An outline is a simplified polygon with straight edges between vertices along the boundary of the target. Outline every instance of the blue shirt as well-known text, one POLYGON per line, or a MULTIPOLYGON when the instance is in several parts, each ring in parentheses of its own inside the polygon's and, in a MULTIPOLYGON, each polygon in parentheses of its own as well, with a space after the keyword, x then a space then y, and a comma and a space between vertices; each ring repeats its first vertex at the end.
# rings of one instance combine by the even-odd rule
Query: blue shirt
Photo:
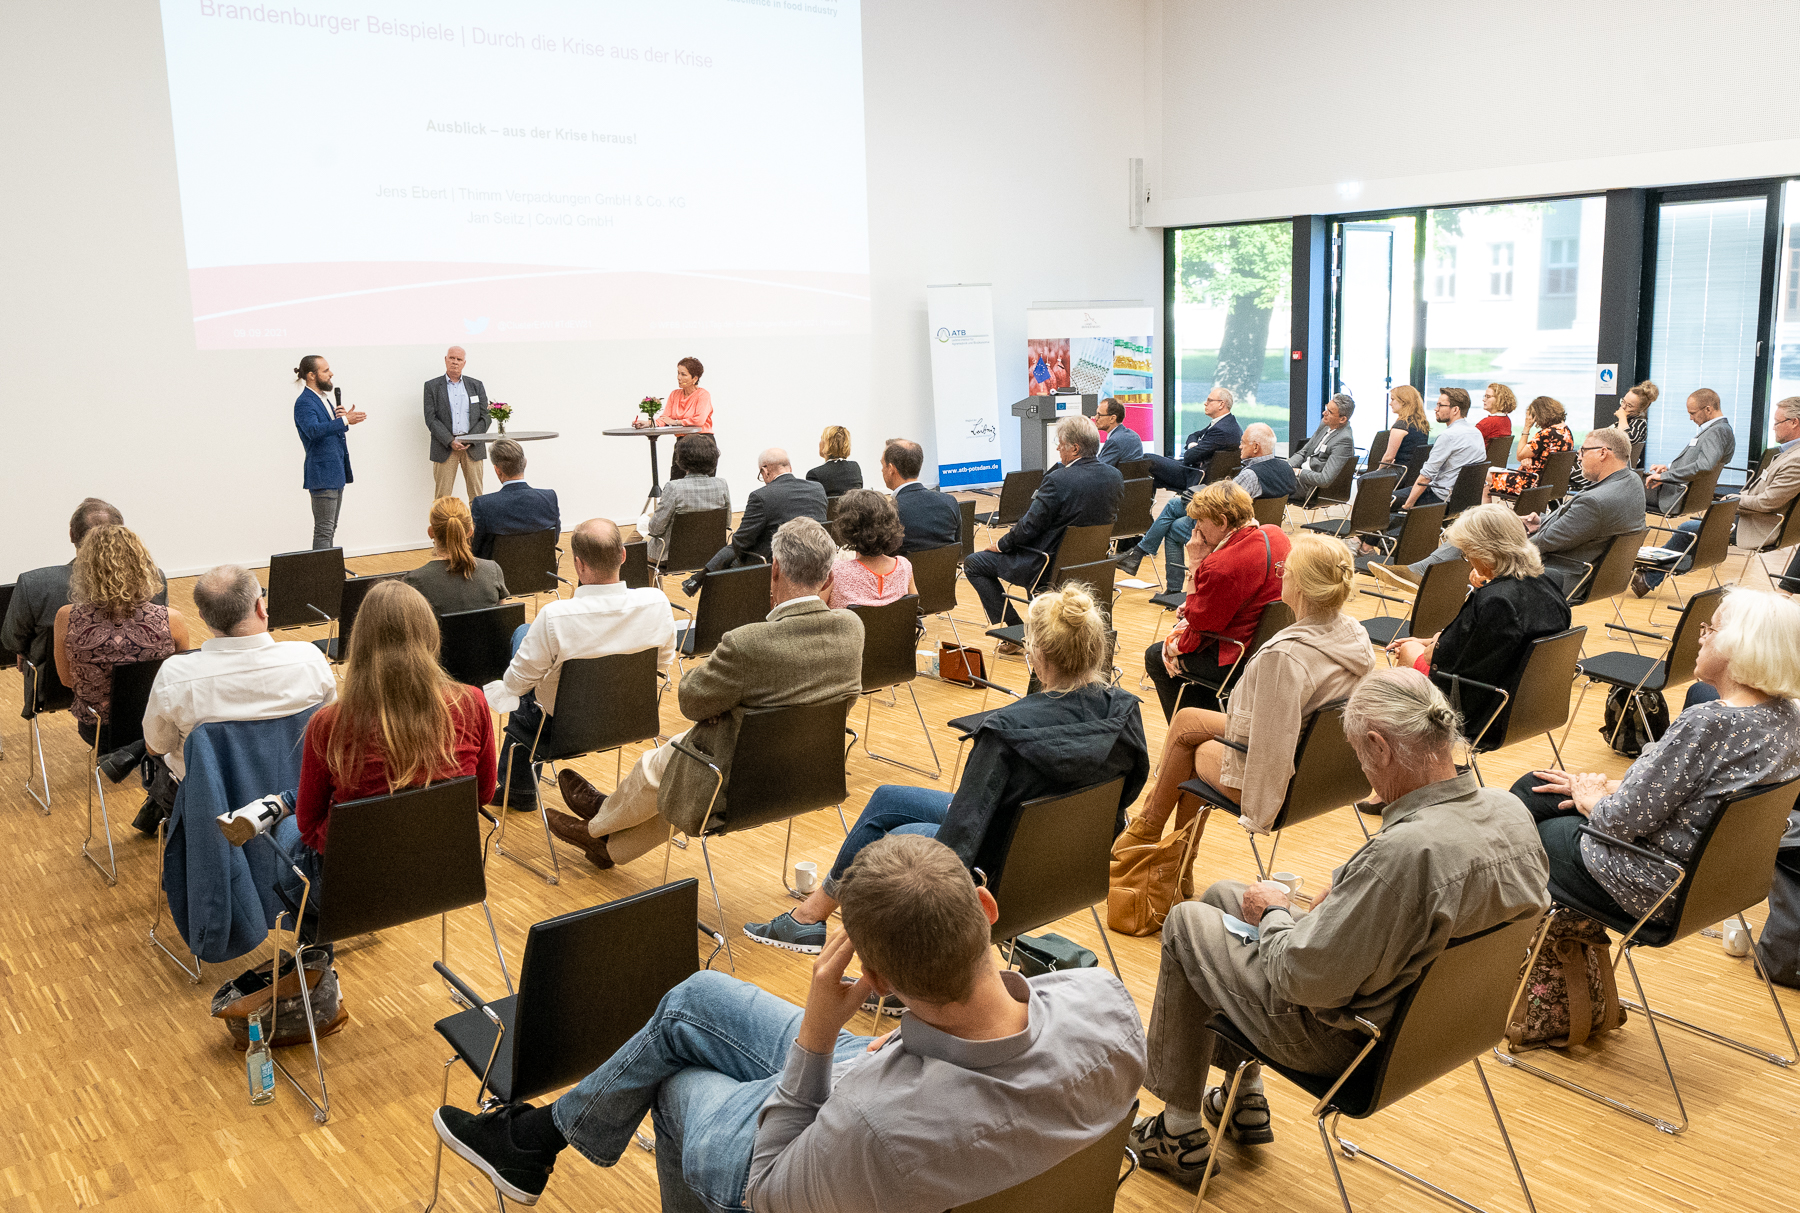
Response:
POLYGON ((447 396, 452 415, 452 433, 459 435, 468 433, 470 424, 469 407, 469 396, 466 384, 462 379, 451 381, 447 379, 447 396))

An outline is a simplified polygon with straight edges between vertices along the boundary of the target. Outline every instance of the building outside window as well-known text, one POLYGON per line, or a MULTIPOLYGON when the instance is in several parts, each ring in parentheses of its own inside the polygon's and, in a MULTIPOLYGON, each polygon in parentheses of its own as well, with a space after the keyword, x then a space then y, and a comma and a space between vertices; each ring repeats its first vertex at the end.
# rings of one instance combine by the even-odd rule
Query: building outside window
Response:
POLYGON ((1501 242, 1489 244, 1489 295, 1496 298, 1511 298, 1513 294, 1513 278, 1514 246, 1512 242, 1501 242))
POLYGON ((1457 248, 1452 244, 1435 249, 1432 297, 1436 300, 1454 300, 1456 292, 1456 268, 1457 248))

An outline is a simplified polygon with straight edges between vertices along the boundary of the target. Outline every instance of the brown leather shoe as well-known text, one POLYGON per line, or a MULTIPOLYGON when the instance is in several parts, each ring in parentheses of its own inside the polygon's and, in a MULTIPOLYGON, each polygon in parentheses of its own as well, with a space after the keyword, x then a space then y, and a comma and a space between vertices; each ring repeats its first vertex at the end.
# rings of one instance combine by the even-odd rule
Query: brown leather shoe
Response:
POLYGON ((594 838, 589 834, 586 822, 561 812, 549 811, 547 815, 551 831, 556 837, 581 849, 596 866, 602 869, 609 869, 614 865, 608 853, 605 838, 594 838))
POLYGON ((571 813, 584 821, 591 821, 597 814, 606 798, 590 782, 574 771, 565 767, 558 772, 558 787, 564 801, 571 813))

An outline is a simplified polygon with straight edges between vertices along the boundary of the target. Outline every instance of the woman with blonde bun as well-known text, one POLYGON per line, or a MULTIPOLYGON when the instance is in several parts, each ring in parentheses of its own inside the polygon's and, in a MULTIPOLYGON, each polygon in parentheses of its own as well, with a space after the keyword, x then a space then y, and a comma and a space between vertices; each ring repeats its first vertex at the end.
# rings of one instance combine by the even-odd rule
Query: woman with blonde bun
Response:
POLYGON ((431 606, 434 616, 496 606, 509 595, 502 571, 494 561, 474 557, 471 546, 473 526, 470 508, 458 497, 444 497, 434 500, 429 515, 427 533, 433 544, 433 559, 399 579, 418 590, 431 606))
POLYGON ((1025 616, 1024 653, 1043 688, 994 712, 977 728, 956 793, 892 784, 875 789, 822 885, 794 909, 766 923, 747 923, 743 931, 754 941, 811 955, 821 951, 842 878, 861 848, 890 833, 924 834, 950 846, 971 869, 980 868, 991 886, 999 880, 1019 808, 1023 803, 1124 777, 1113 834, 1125 828, 1127 811, 1146 783, 1150 764, 1138 698, 1110 685, 1105 674, 1111 663, 1109 625, 1088 585, 1071 582, 1033 598, 1025 616))

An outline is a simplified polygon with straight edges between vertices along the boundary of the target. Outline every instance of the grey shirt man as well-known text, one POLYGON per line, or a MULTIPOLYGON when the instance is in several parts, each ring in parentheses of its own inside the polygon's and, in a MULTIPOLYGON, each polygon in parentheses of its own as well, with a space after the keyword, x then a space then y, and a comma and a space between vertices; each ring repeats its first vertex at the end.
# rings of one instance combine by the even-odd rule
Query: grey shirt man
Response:
MULTIPOLYGON (((1735 452, 1735 435, 1727 418, 1721 414, 1700 426, 1695 435, 1660 474, 1657 484, 1644 483, 1646 505, 1666 514, 1680 504, 1687 482, 1700 473, 1710 471, 1727 463, 1735 452)), ((1708 503, 1689 503, 1690 508, 1697 508, 1708 503)))
POLYGON ((1289 457, 1290 465, 1295 468, 1295 479, 1302 489, 1315 489, 1333 483, 1344 468, 1355 461, 1354 437, 1348 424, 1334 428, 1321 424, 1299 451, 1289 457))

